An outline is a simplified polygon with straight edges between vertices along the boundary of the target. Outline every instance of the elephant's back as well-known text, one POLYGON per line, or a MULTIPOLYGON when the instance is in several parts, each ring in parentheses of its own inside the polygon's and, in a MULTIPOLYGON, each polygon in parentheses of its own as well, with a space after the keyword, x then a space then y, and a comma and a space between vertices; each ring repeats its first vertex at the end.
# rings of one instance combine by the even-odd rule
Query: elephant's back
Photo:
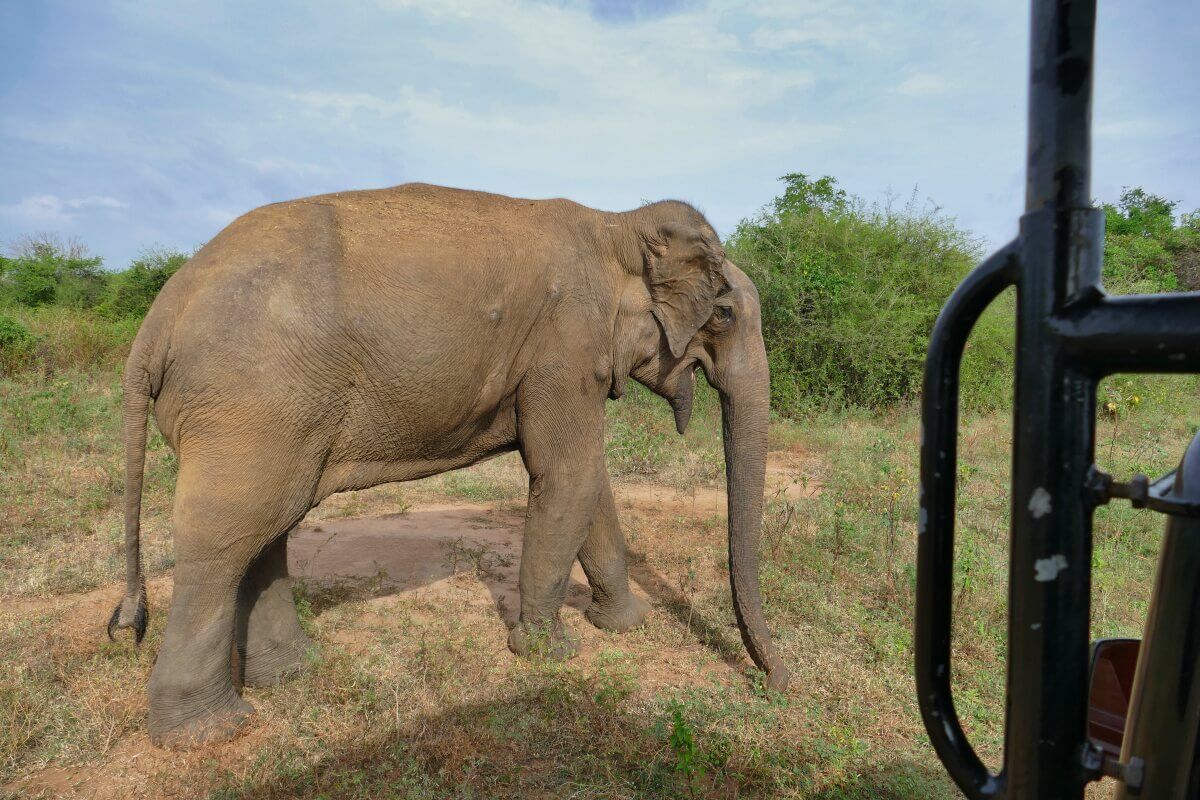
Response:
POLYGON ((365 386, 375 398, 404 399, 412 417, 468 397, 482 408, 493 394, 505 395, 518 378, 523 347, 538 319, 557 302, 560 282, 553 265, 564 262, 558 221, 575 206, 564 201, 529 201, 495 195, 413 184, 389 189, 325 195, 261 207, 234 221, 195 255, 168 284, 151 314, 171 319, 166 406, 184 409, 198 398, 242 409, 251 404, 267 410, 307 398, 321 406, 360 405, 365 386), (422 387, 414 408, 413 385, 422 387))
POLYGON ((552 280, 545 267, 573 260, 564 250, 564 232, 571 218, 591 211, 567 200, 530 200, 423 184, 407 184, 385 189, 342 192, 277 203, 255 209, 232 222, 198 252, 181 271, 177 281, 195 315, 218 314, 239 327, 248 327, 265 312, 300 312, 306 319, 331 309, 350 315, 362 305, 383 302, 392 291, 461 303, 465 295, 490 292, 529 280, 552 280))

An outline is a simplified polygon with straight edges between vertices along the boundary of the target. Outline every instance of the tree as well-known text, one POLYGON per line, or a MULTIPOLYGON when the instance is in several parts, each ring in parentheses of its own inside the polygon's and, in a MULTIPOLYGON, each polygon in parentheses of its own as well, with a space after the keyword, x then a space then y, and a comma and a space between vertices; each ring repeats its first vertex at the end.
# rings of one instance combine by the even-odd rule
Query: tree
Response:
POLYGON ((1110 290, 1120 293, 1158 292, 1200 288, 1200 213, 1194 212, 1176 217, 1177 203, 1147 191, 1141 187, 1127 187, 1123 191, 1117 204, 1103 204, 1106 222, 1104 265, 1104 278, 1110 290))
POLYGON ((789 173, 778 179, 786 185, 782 195, 774 199, 772 205, 775 215, 780 216, 791 213, 804 214, 815 210, 828 215, 847 211, 849 201, 846 192, 838 187, 836 179, 830 176, 824 176, 814 181, 809 179, 805 173, 789 173))
POLYGON ((104 315, 113 318, 140 317, 146 314, 158 293, 169 279, 189 259, 186 254, 171 249, 153 249, 145 252, 131 263, 129 268, 112 276, 101 310, 104 315))
POLYGON ((54 234, 39 234, 21 238, 11 245, 12 258, 7 258, 0 262, 0 283, 12 302, 27 306, 37 306, 54 304, 80 308, 89 308, 94 306, 103 292, 106 282, 102 257, 90 255, 85 245, 74 239, 64 240, 54 234))

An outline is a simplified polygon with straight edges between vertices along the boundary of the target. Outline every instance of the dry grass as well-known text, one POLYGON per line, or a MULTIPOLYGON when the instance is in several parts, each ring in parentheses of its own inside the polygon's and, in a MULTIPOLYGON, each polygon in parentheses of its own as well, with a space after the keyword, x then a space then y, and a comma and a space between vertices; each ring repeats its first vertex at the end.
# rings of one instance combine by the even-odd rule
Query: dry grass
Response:
MULTIPOLYGON (((585 644, 581 658, 567 664, 517 661, 505 649, 505 627, 487 583, 497 576, 465 568, 429 586, 391 593, 300 587, 300 606, 318 647, 304 675, 275 689, 245 691, 259 712, 246 736, 204 751, 180 754, 150 748, 144 730, 146 680, 161 638, 171 587, 168 513, 174 461, 158 440, 152 443, 143 526, 151 575, 152 626, 143 647, 103 639, 102 626, 119 593, 120 457, 115 377, 103 371, 1 383, 0 538, 0 782, 21 795, 276 797, 915 798, 955 796, 923 735, 910 676, 917 424, 911 407, 883 416, 842 412, 772 426, 771 445, 788 468, 766 511, 763 575, 767 614, 795 680, 786 697, 765 697, 732 625, 722 514, 712 487, 720 482, 719 419, 711 396, 705 397, 686 440, 674 436, 668 409, 639 395, 612 407, 610 453, 623 523, 633 549, 635 582, 656 606, 645 628, 619 637, 592 629, 573 606, 564 615, 585 644), (667 493, 651 503, 633 482, 653 482, 667 493), (788 483, 824 491, 785 492, 788 483)), ((999 759, 1003 708, 1009 422, 1004 415, 969 416, 963 427, 955 676, 962 717, 979 749, 993 762, 999 759)), ((1114 505, 1096 516, 1095 635, 1136 634, 1144 617, 1161 519, 1114 505)), ((507 456, 459 473, 331 498, 309 517, 329 526, 342 517, 391 514, 437 503, 520 510, 526 485, 518 457, 507 456)), ((1200 405, 1152 384, 1142 400, 1101 419, 1098 438, 1104 465, 1118 475, 1169 469, 1200 417, 1200 405)))

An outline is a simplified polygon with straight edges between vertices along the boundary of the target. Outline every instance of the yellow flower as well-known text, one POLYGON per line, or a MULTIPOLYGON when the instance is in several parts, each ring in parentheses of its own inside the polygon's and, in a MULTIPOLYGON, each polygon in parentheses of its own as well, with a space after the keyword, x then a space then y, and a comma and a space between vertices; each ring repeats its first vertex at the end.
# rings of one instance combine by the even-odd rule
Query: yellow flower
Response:
POLYGON ((1116 403, 1110 400, 1105 407, 1108 412, 1114 414, 1117 412, 1118 407, 1116 403))
POLYGON ((1130 401, 1132 405, 1136 407, 1140 404, 1141 400, 1140 396, 1135 394, 1131 397, 1130 401))

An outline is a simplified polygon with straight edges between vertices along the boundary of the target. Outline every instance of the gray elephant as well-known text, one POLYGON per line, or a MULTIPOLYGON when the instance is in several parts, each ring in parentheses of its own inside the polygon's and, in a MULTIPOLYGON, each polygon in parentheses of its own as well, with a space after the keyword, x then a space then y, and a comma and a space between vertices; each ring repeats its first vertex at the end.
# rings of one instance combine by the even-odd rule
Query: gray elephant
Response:
POLYGON ((768 423, 768 374, 755 286, 727 258, 713 229, 699 212, 683 202, 664 201, 623 213, 600 212, 563 199, 534 201, 413 183, 385 190, 337 193, 271 205, 247 213, 218 234, 166 283, 136 336, 123 376, 127 591, 108 629, 131 627, 140 642, 146 626, 146 594, 139 550, 140 505, 148 405, 179 462, 173 517, 175 554, 174 595, 162 646, 149 682, 149 734, 156 745, 184 746, 230 738, 253 710, 231 682, 231 648, 238 647, 246 686, 274 683, 301 667, 307 641, 298 621, 287 575, 287 532, 330 494, 426 477, 518 449, 531 479, 519 576, 520 616, 508 645, 518 655, 538 646, 567 657, 577 646, 558 619, 572 565, 578 557, 593 591, 586 619, 604 630, 624 631, 641 623, 649 607, 629 591, 626 555, 604 457, 605 399, 621 397, 631 376, 671 403, 680 433, 689 421, 697 367, 721 395, 727 468, 729 559, 734 605, 745 646, 773 689, 784 689, 789 673, 774 649, 762 612, 757 571, 768 423))

